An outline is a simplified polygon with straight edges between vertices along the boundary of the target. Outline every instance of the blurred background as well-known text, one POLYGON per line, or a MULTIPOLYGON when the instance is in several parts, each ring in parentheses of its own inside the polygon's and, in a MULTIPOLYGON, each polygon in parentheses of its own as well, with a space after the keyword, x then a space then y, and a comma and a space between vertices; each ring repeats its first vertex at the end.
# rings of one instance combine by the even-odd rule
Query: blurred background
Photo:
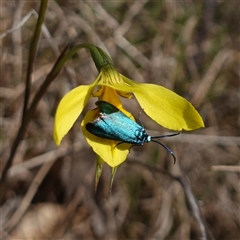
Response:
MULTIPOLYGON (((67 45, 71 46, 85 42, 94 44, 102 48, 111 56, 117 70, 124 75, 138 82, 154 83, 169 88, 190 101, 202 116, 206 127, 192 132, 184 132, 180 135, 163 141, 174 153, 178 162, 173 166, 172 156, 155 143, 132 148, 127 160, 117 170, 111 194, 108 193, 111 169, 105 164, 96 194, 94 188, 96 158, 81 132, 80 123, 86 111, 93 108, 96 99, 92 99, 59 147, 55 145, 52 137, 55 110, 61 98, 70 90, 78 85, 91 83, 98 74, 88 51, 82 50, 66 63, 64 68, 51 85, 38 105, 37 110, 27 129, 25 136, 18 149, 12 165, 7 174, 6 190, 1 200, 1 233, 2 239, 180 239, 199 239, 202 235, 201 222, 205 224, 208 239, 239 239, 240 234, 239 181, 240 172, 239 161, 240 157, 239 144, 239 103, 240 99, 239 70, 239 23, 240 13, 238 1, 207 0, 203 1, 123 1, 49 1, 40 39, 32 77, 31 100, 51 69, 60 53, 67 45), (203 215, 200 223, 191 207, 187 193, 189 186, 203 215), (179 179, 185 180, 186 186, 179 179)), ((1 117, 1 172, 5 165, 21 122, 29 49, 37 20, 40 1, 1 1, 1 91, 0 95, 1 117)), ((154 135, 166 134, 168 129, 163 129, 142 113, 141 119, 148 133, 154 135)), ((137 117, 141 109, 136 100, 123 100, 123 106, 137 117)))

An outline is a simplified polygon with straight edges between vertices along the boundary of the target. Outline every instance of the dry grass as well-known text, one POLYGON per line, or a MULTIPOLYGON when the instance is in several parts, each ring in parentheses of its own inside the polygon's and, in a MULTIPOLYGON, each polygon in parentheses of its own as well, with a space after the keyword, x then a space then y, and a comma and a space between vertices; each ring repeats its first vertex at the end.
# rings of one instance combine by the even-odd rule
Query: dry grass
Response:
MULTIPOLYGON (((205 223, 208 229, 207 239, 239 239, 240 232, 239 165, 240 154, 239 127, 240 123, 239 114, 240 91, 239 82, 239 5, 237 1, 228 2, 220 1, 134 1, 49 1, 33 71, 31 100, 62 50, 66 45, 87 42, 100 46, 110 54, 117 70, 130 78, 140 82, 149 82, 159 84, 171 89, 191 101, 201 114, 207 127, 175 138, 165 142, 174 152, 177 157, 177 164, 173 166, 171 156, 158 146, 152 143, 140 148, 133 148, 126 162, 118 168, 111 195, 108 195, 110 169, 105 165, 96 195, 94 191, 95 156, 85 141, 79 127, 82 115, 58 149, 55 145, 52 136, 54 113, 61 97, 70 89, 80 84, 87 84, 95 79, 97 72, 87 51, 79 51, 78 56, 67 62, 63 71, 51 85, 38 105, 37 110, 27 129, 25 136, 18 149, 11 168, 9 169, 1 209, 2 239, 175 239, 198 239, 202 236, 201 223, 205 223), (191 188, 203 215, 197 216, 191 203, 191 188)), ((36 24, 40 1, 1 1, 1 122, 1 171, 7 161, 13 141, 20 125, 30 44, 36 24)), ((142 113, 141 117, 146 129, 155 129, 151 133, 164 131, 142 113)), ((125 106, 137 116, 140 106, 133 100, 125 106)), ((88 110, 94 106, 95 99, 87 106, 88 110)))

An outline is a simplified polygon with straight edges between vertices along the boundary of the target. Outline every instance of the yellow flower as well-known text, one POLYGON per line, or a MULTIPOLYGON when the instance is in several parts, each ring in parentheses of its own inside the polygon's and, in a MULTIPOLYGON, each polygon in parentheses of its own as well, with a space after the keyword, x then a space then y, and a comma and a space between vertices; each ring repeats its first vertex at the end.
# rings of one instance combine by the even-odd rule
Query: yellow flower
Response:
MULTIPOLYGON (((199 114, 195 109, 190 102, 170 90, 158 85, 138 83, 122 75, 115 69, 111 60, 103 50, 90 44, 83 44, 78 46, 89 48, 91 54, 99 73, 95 81, 88 85, 82 85, 75 88, 65 95, 60 102, 56 112, 54 130, 54 138, 57 145, 59 145, 61 141, 70 129, 83 110, 90 97, 96 97, 100 100, 106 101, 114 105, 128 116, 132 118, 130 113, 125 110, 122 105, 119 96, 130 98, 133 94, 146 114, 156 122, 167 129, 178 131, 185 130, 193 130, 204 126, 203 120, 199 114)), ((99 113, 97 108, 88 112, 81 123, 83 133, 96 154, 98 155, 98 163, 104 161, 114 169, 125 160, 129 151, 131 144, 121 144, 117 146, 117 142, 112 140, 97 137, 88 132, 85 128, 86 123, 92 121, 98 117, 99 113)))

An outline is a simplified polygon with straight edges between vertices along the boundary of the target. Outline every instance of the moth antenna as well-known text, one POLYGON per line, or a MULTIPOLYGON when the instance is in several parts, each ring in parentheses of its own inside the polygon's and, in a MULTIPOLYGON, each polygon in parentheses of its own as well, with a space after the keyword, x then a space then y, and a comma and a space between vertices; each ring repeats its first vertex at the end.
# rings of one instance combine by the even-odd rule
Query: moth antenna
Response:
POLYGON ((172 137, 180 134, 180 132, 176 133, 167 135, 157 136, 153 136, 151 137, 152 139, 159 138, 172 137))
POLYGON ((171 149, 166 146, 160 142, 159 142, 155 140, 151 140, 151 141, 156 143, 160 145, 168 151, 172 156, 174 160, 174 165, 176 162, 176 158, 174 154, 171 150, 171 149))

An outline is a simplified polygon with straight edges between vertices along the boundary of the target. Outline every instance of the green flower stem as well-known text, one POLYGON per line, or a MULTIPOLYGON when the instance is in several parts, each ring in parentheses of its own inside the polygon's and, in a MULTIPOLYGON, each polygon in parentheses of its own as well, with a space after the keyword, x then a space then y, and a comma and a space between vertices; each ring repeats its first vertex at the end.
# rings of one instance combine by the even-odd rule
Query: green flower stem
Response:
POLYGON ((69 59, 80 50, 80 49, 85 48, 89 50, 96 67, 100 73, 102 67, 108 64, 114 65, 110 57, 101 49, 91 44, 85 43, 82 44, 80 44, 70 49, 69 51, 62 60, 64 62, 65 62, 69 59))
POLYGON ((58 59, 53 68, 46 78, 44 82, 37 93, 36 94, 33 100, 31 105, 27 111, 26 109, 24 120, 21 124, 21 125, 12 146, 9 158, 4 169, 2 173, 1 184, 5 181, 5 178, 9 168, 11 167, 12 163, 14 157, 19 144, 23 138, 27 127, 32 117, 33 116, 38 103, 41 99, 45 93, 47 89, 50 84, 61 70, 59 63, 61 59, 65 53, 67 49, 66 47, 58 59))
POLYGON ((0 203, 2 203, 4 194, 5 193, 6 185, 5 181, 7 173, 12 164, 15 155, 18 147, 20 143, 24 136, 25 131, 30 119, 26 121, 27 113, 27 108, 29 100, 31 87, 31 77, 33 69, 34 62, 37 50, 37 47, 40 36, 41 31, 41 27, 43 23, 48 2, 48 0, 41 0, 41 2, 37 24, 35 29, 32 41, 30 46, 29 53, 28 64, 25 88, 24 104, 23 108, 22 119, 21 125, 14 141, 12 145, 10 155, 3 170, 0 182, 0 203))
POLYGON ((113 181, 118 167, 113 167, 112 170, 111 178, 109 188, 109 195, 111 193, 113 181))
POLYGON ((66 47, 62 52, 58 58, 52 69, 48 75, 47 76, 45 80, 36 94, 29 108, 26 113, 26 119, 27 123, 32 117, 36 108, 38 103, 41 99, 45 93, 50 84, 51 84, 56 77, 58 75, 62 68, 64 63, 62 60, 64 58, 65 54, 68 49, 68 47, 66 47))
POLYGON ((95 176, 95 192, 97 191, 97 187, 99 182, 100 177, 101 177, 103 166, 103 161, 98 155, 97 157, 96 171, 95 176))
POLYGON ((34 63, 36 55, 38 44, 41 32, 41 28, 45 17, 45 13, 47 8, 48 2, 48 0, 41 0, 41 4, 39 12, 39 14, 36 26, 32 40, 30 46, 28 60, 28 65, 26 79, 25 90, 24 103, 22 115, 22 122, 24 122, 25 116, 25 114, 27 110, 29 100, 31 89, 31 77, 33 70, 34 63))

